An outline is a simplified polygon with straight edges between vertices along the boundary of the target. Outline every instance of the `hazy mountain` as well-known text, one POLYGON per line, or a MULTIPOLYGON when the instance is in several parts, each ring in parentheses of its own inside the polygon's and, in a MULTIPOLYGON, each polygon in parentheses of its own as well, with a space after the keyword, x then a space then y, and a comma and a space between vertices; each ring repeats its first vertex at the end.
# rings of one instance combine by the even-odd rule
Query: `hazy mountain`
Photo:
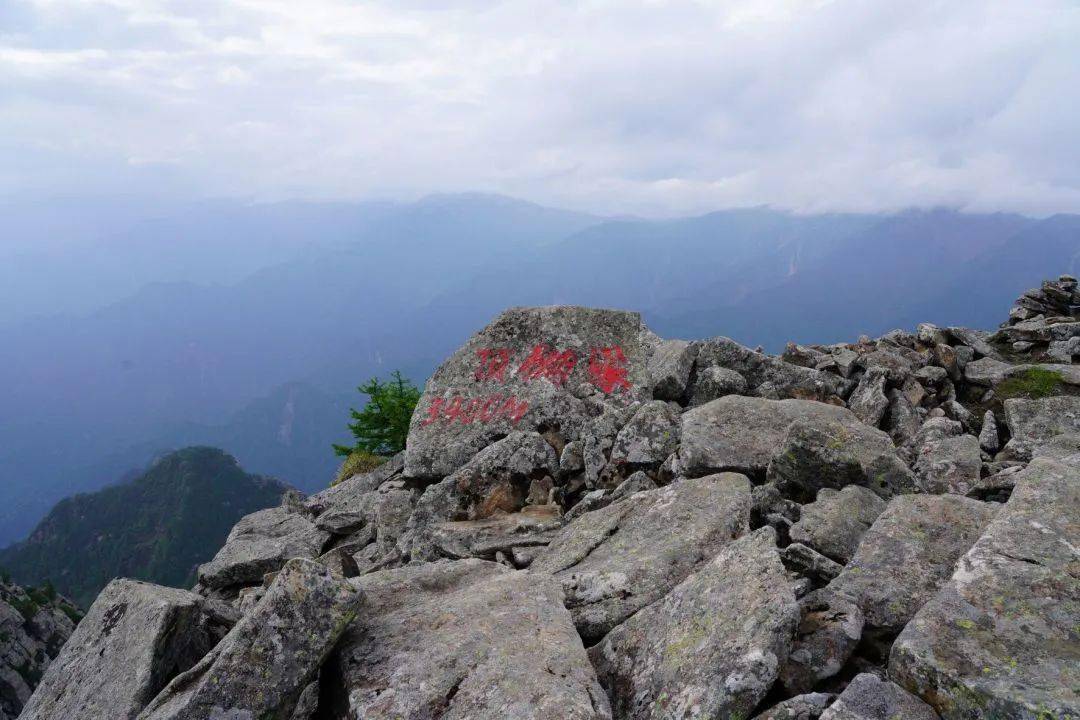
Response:
MULTIPOLYGON (((362 401, 354 387, 371 376, 399 368, 419 382, 463 339, 509 305, 568 303, 639 309, 654 329, 668 336, 701 337, 720 334, 776 350, 789 340, 843 340, 928 320, 986 326, 1000 321, 1018 291, 1069 268, 1080 249, 1080 218, 1065 215, 1040 221, 1009 214, 976 215, 945 210, 907 212, 889 216, 846 214, 804 216, 762 208, 727 211, 678 220, 606 220, 499 197, 470 195, 436 197, 401 205, 290 204, 220 209, 198 221, 242 217, 247 227, 279 228, 294 252, 284 261, 260 266, 236 281, 153 283, 98 311, 0 324, 0 544, 23 537, 54 502, 73 492, 98 489, 162 451, 194 443, 222 446, 255 471, 273 474, 309 491, 326 485, 336 463, 328 444, 342 440, 348 406, 362 401)), ((212 241, 188 249, 210 266, 215 262, 212 241)))
POLYGON ((134 480, 90 494, 76 495, 57 504, 24 542, 0 551, 0 565, 22 584, 39 584, 49 579, 57 589, 87 608, 97 594, 113 577, 129 577, 177 587, 190 586, 196 566, 210 559, 223 543, 231 527, 241 516, 278 503, 287 486, 276 480, 244 472, 231 456, 214 448, 192 447, 164 456, 134 480))

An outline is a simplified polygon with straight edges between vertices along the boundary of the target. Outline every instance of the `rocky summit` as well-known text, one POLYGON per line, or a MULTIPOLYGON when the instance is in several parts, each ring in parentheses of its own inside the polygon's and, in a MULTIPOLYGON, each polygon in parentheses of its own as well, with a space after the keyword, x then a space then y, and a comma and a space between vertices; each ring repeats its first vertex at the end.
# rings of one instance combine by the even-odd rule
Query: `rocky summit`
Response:
POLYGON ((1075 278, 1063 277, 1025 293, 996 332, 929 325, 839 345, 790 345, 777 357, 723 338, 694 341, 660 339, 634 313, 561 306, 509 309, 464 344, 429 380, 412 419, 406 450, 373 471, 242 518, 189 590, 118 579, 105 588, 51 664, 70 627, 47 628, 39 613, 0 618, 5 663, 31 662, 38 685, 0 669, 5 718, 24 703, 26 720, 278 719, 283 720, 815 720, 1080 720, 1080 371, 1080 295, 1075 278))

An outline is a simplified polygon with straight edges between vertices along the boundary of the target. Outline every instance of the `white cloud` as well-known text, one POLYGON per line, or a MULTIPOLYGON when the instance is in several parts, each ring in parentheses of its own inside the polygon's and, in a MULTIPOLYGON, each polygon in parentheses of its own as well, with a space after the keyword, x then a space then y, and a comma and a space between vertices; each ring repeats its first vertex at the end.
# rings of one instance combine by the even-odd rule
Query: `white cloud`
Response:
POLYGON ((0 158, 0 193, 144 186, 163 177, 153 168, 167 163, 169 188, 186 187, 208 195, 344 198, 481 189, 597 211, 669 214, 764 203, 808 211, 842 209, 872 210, 936 204, 1042 213, 1080 209, 1080 8, 1068 0, 877 3, 780 0, 505 0, 393 0, 359 3, 342 0, 206 0, 182 4, 159 0, 37 0, 16 3, 10 31, 0 29, 0 158))

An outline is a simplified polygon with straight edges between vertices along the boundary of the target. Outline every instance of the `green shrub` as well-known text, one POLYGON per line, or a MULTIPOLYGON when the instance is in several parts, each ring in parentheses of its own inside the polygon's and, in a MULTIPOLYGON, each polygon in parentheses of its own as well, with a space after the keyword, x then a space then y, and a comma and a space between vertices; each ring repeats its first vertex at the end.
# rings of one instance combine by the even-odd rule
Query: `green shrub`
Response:
POLYGON ((997 385, 995 389, 995 394, 1002 399, 1016 398, 1021 397, 1036 399, 1051 396, 1060 393, 1060 388, 1064 383, 1064 379, 1060 373, 1037 367, 1031 367, 1010 377, 997 385))

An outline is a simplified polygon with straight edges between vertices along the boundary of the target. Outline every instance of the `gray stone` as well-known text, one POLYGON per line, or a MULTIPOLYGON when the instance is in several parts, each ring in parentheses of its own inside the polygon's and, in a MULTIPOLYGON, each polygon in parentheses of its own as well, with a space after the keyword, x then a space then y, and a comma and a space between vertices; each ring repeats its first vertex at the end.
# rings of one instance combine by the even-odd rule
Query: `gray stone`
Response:
POLYGON ((563 586, 567 605, 583 638, 597 640, 623 620, 660 598, 718 552, 720 548, 748 531, 751 500, 750 482, 744 477, 732 473, 690 480, 680 480, 667 487, 634 494, 616 503, 574 519, 530 566, 530 572, 553 573, 563 586))
POLYGON ((539 434, 532 432, 515 432, 484 449, 461 468, 440 482, 427 488, 418 500, 399 543, 402 555, 414 561, 436 559, 439 555, 432 535, 437 524, 449 521, 487 519, 498 513, 512 513, 524 508, 531 480, 558 473, 558 461, 554 449, 539 434))
POLYGON ((734 394, 745 394, 747 390, 747 383, 744 377, 734 370, 716 366, 710 366, 702 369, 696 375, 689 404, 692 407, 696 407, 721 397, 734 394))
POLYGON ((616 464, 645 465, 659 466, 666 458, 678 448, 681 429, 679 415, 667 402, 656 400, 643 404, 619 432, 612 447, 610 460, 616 464))
POLYGON ((315 558, 321 555, 331 534, 317 527, 306 514, 283 506, 259 511, 246 516, 236 523, 223 546, 211 561, 198 568, 198 581, 207 588, 218 589, 239 585, 261 583, 264 574, 278 570, 291 558, 315 558))
POLYGON ((196 664, 226 633, 237 617, 232 611, 217 603, 190 592, 119 578, 105 587, 48 670, 25 708, 22 717, 37 720, 66 720, 85 719, 133 720, 173 677, 196 664))
POLYGON ((1060 458, 1039 457, 1018 475, 1012 496, 960 562, 947 585, 921 610, 897 638, 890 657, 890 674, 902 685, 929 701, 946 720, 1080 718, 1080 643, 1076 642, 1080 619, 1080 574, 1077 570, 1077 549, 1080 539, 1080 454, 1060 458))
POLYGON ((498 564, 476 560, 433 563, 378 572, 354 580, 366 598, 362 612, 350 626, 322 675, 331 696, 342 698, 338 716, 382 720, 412 719, 475 720, 606 720, 612 718, 607 701, 563 603, 559 584, 549 577, 513 572, 498 564))
POLYGON ((848 400, 848 406, 859 419, 872 427, 878 427, 889 405, 889 401, 885 394, 887 372, 884 368, 876 367, 870 367, 860 380, 858 385, 848 400))
POLYGON ((984 413, 982 426, 978 438, 980 447, 987 452, 992 454, 997 452, 1001 448, 999 433, 996 419, 992 411, 988 410, 984 413))
POLYGON ((567 306, 513 308, 505 311, 442 364, 427 383, 410 425, 405 460, 405 474, 411 477, 442 478, 456 471, 492 441, 513 431, 542 431, 556 428, 566 442, 577 438, 592 413, 584 398, 597 397, 619 408, 653 396, 647 362, 659 339, 645 328, 638 313, 567 306))
POLYGON ((1060 434, 1080 432, 1080 396, 1059 396, 1032 400, 1013 398, 1004 401, 1005 423, 1012 437, 1007 446, 1014 451, 1014 455, 1020 459, 1028 459, 1036 448, 1043 443, 1060 434))
POLYGON ((1080 366, 1067 364, 1026 364, 1012 365, 988 358, 983 358, 969 363, 964 370, 965 379, 970 383, 977 385, 995 387, 1010 378, 1027 375, 1032 369, 1036 369, 1056 374, 1061 383, 1074 387, 1080 385, 1080 366))
POLYGON ((754 717, 753 720, 818 720, 827 707, 835 700, 835 695, 828 693, 809 693, 794 697, 777 704, 768 710, 754 717))
POLYGON ((347 581, 336 577, 326 568, 309 560, 295 559, 286 564, 254 609, 240 621, 219 644, 191 669, 176 677, 139 715, 139 720, 202 720, 206 718, 249 718, 290 717, 305 688, 313 681, 323 661, 358 611, 362 594, 347 581))
MULTIPOLYGON (((889 435, 896 445, 901 446, 909 442, 914 438, 921 426, 921 420, 908 394, 901 390, 895 389, 889 392, 889 403, 884 421, 883 428, 889 435)), ((918 386, 918 382, 913 384, 918 386)))
POLYGON ((924 492, 935 494, 950 493, 965 494, 977 484, 980 477, 982 458, 978 439, 974 435, 962 434, 956 436, 935 438, 926 441, 919 446, 915 467, 920 486, 924 492))
POLYGON ((781 549, 781 557, 785 566, 797 574, 809 578, 818 586, 828 583, 842 572, 843 566, 811 548, 800 543, 794 542, 781 549))
POLYGON ((834 400, 846 397, 852 386, 850 382, 833 374, 788 363, 780 359, 751 350, 727 338, 720 337, 700 342, 696 366, 699 374, 707 367, 716 366, 736 371, 745 379, 750 393, 778 399, 792 398, 822 400, 834 400))
POLYGON ((945 331, 936 325, 929 323, 920 323, 917 327, 916 335, 919 342, 929 347, 933 347, 947 342, 947 337, 945 331))
POLYGON ((476 558, 494 560, 497 553, 512 553, 515 549, 533 548, 538 551, 547 546, 564 525, 558 506, 550 505, 527 506, 519 512, 495 515, 484 519, 436 523, 428 528, 430 541, 437 550, 439 556, 453 559, 476 558))
POLYGON ((862 539, 854 556, 828 588, 836 594, 848 597, 862 610, 868 627, 899 632, 915 613, 947 580, 955 563, 974 543, 993 516, 995 506, 956 495, 904 495, 893 498, 862 539))
POLYGON ((996 349, 989 343, 989 334, 983 331, 970 329, 961 327, 948 327, 946 331, 952 338, 954 342, 971 347, 979 356, 994 358, 999 358, 1000 356, 996 349))
POLYGON ((799 600, 801 619, 791 651, 780 672, 779 681, 790 694, 807 693, 820 682, 837 675, 854 652, 862 636, 863 616, 858 607, 848 600, 824 591, 816 591, 799 600))
POLYGON ((583 443, 579 440, 566 443, 560 457, 560 472, 565 475, 576 473, 584 470, 583 443))
POLYGON ((860 422, 849 410, 824 403, 802 400, 773 400, 740 396, 728 396, 687 411, 682 416, 682 443, 678 454, 681 471, 691 477, 727 470, 759 475, 764 472, 787 438, 789 426, 799 420, 806 426, 829 426, 842 431, 844 448, 861 463, 867 464, 882 452, 892 452, 893 444, 887 435, 860 422))
POLYGON ((686 393, 693 364, 697 354, 697 345, 683 340, 665 340, 657 345, 648 362, 648 371, 653 390, 653 397, 660 400, 681 401, 686 393))
POLYGON ((304 505, 312 514, 318 516, 333 508, 347 508, 364 495, 373 491, 388 480, 400 474, 404 466, 404 452, 395 455, 368 473, 354 475, 331 487, 307 498, 304 505))
POLYGON ((847 563, 854 555, 861 538, 885 508, 887 504, 868 488, 852 485, 839 490, 827 488, 820 490, 815 501, 803 506, 800 520, 791 527, 790 536, 792 541, 807 545, 841 564, 847 563))
POLYGON ((831 706, 820 716, 821 720, 940 720, 932 708, 894 683, 881 679, 870 673, 864 673, 855 677, 831 706))
POLYGON ((616 717, 632 720, 659 718, 723 718, 746 717, 768 692, 787 656, 800 613, 775 548, 775 533, 769 528, 763 528, 722 548, 718 554, 659 601, 644 609, 613 630, 589 653, 602 684, 608 691, 616 717))

